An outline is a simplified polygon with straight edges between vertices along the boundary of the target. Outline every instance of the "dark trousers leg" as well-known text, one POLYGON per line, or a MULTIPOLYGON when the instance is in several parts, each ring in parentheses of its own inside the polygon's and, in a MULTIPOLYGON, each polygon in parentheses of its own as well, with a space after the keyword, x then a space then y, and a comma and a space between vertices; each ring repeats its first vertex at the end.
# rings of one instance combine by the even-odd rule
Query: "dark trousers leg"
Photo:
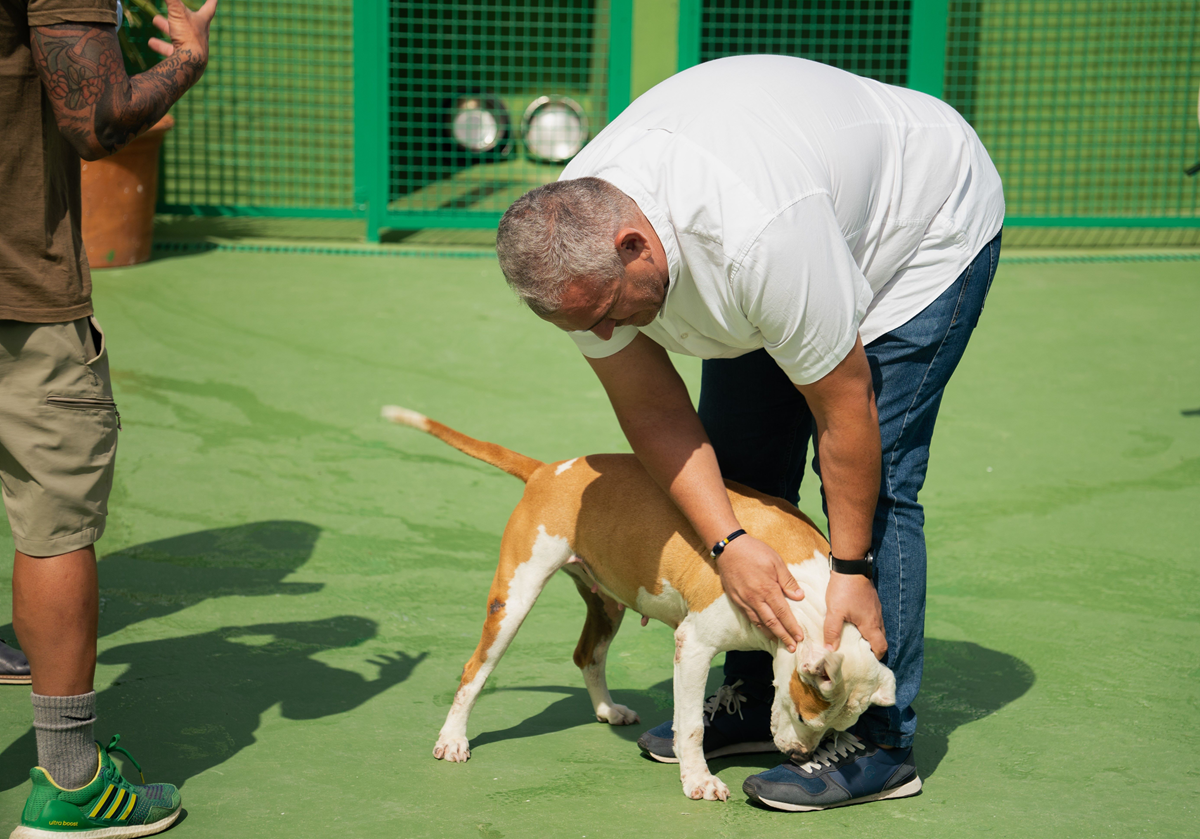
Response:
MULTIPOLYGON (((733 359, 712 359, 703 361, 699 416, 713 444, 723 477, 797 504, 813 425, 812 416, 802 395, 764 349, 733 359)), ((739 690, 749 696, 769 702, 773 693, 771 655, 760 651, 730 651, 725 655, 725 684, 743 681, 739 690)))

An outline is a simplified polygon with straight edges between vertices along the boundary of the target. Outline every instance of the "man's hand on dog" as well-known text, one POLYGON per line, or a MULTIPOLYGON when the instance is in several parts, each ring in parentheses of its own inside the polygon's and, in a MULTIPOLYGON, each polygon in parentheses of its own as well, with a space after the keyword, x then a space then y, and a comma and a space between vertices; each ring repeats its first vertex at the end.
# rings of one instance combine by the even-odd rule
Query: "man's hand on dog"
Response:
POLYGON ((718 559, 718 569, 725 592, 755 626, 766 629, 778 637, 792 653, 805 636, 785 598, 797 601, 803 599, 804 593, 779 556, 771 547, 748 534, 729 543, 718 559))
POLYGON ((881 605, 876 591, 871 581, 863 575, 831 573, 826 595, 826 616, 824 628, 824 643, 830 649, 837 649, 840 643, 842 629, 844 621, 853 624, 868 642, 877 659, 882 660, 888 647, 884 632, 881 605))

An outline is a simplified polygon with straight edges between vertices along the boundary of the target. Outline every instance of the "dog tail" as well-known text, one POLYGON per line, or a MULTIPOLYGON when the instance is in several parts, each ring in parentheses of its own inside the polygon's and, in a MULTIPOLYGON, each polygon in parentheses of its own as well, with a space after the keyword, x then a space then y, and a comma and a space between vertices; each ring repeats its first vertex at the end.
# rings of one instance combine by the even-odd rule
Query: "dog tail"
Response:
POLYGON ((411 410, 395 406, 383 406, 381 416, 395 423, 412 427, 432 435, 462 452, 496 467, 526 482, 538 468, 544 465, 541 461, 519 454, 499 445, 477 440, 411 410))

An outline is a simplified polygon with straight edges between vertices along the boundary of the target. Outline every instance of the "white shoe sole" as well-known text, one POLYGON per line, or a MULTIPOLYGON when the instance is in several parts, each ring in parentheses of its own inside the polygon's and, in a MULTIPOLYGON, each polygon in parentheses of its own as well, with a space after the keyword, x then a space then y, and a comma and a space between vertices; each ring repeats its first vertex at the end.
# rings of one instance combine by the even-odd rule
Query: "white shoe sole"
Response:
MULTIPOLYGON (((777 753, 778 749, 772 741, 763 741, 734 744, 704 753, 706 760, 733 755, 757 753, 777 753)), ((671 764, 677 764, 679 761, 677 757, 665 757, 646 750, 647 755, 659 762, 671 764)))
POLYGON ((182 806, 167 817, 151 824, 118 826, 75 831, 52 831, 19 825, 10 835, 10 839, 133 839, 162 832, 172 825, 179 817, 182 811, 182 806))
POLYGON ((792 812, 800 812, 815 811, 875 801, 908 797, 916 794, 922 789, 922 781, 918 776, 914 779, 898 787, 870 795, 841 802, 819 806, 799 805, 771 800, 766 798, 757 798, 760 802, 774 809, 792 812))

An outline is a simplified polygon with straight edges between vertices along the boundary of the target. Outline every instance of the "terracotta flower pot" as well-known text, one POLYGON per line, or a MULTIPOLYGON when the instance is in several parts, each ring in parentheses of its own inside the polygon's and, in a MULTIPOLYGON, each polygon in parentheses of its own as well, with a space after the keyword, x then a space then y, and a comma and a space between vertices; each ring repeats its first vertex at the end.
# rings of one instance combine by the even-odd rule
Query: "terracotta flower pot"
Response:
POLYGON ((82 203, 82 236, 89 263, 92 269, 132 265, 147 261, 151 253, 153 219, 157 194, 159 152, 166 132, 174 126, 174 120, 168 113, 149 130, 117 153, 97 161, 83 161, 81 169, 82 203))

